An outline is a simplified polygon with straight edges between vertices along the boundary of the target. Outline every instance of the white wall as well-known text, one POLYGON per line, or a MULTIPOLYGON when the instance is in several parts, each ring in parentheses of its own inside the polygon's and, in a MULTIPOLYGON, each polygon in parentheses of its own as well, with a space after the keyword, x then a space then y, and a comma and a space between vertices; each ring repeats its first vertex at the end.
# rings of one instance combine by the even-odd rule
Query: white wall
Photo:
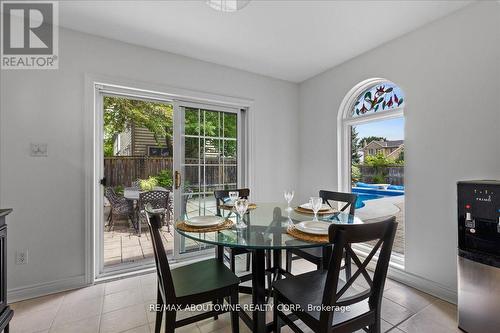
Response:
POLYGON ((257 157, 252 163, 255 180, 252 195, 255 200, 281 200, 281 189, 298 185, 298 85, 175 55, 62 29, 60 33, 60 70, 37 71, 33 70, 1 71, 0 158, 0 207, 13 207, 15 212, 8 218, 9 229, 8 248, 8 289, 23 294, 21 289, 31 286, 33 292, 43 289, 47 290, 80 281, 84 271, 84 205, 85 201, 84 172, 84 73, 100 74, 158 85, 164 85, 254 100, 253 106, 255 135, 252 143, 257 157), (34 158, 29 156, 29 142, 48 142, 48 158, 34 158), (29 248, 29 263, 25 265, 14 265, 15 250, 29 248))
POLYGON ((301 162, 300 173, 300 194, 304 197, 317 192, 320 188, 337 189, 337 116, 340 103, 349 90, 358 83, 368 78, 382 77, 397 83, 406 92, 406 130, 405 134, 406 182, 406 267, 407 271, 456 291, 456 181, 464 179, 500 179, 500 112, 498 100, 500 91, 500 5, 497 1, 473 5, 349 61, 302 83, 299 89, 301 162), (314 148, 318 142, 322 148, 314 148))

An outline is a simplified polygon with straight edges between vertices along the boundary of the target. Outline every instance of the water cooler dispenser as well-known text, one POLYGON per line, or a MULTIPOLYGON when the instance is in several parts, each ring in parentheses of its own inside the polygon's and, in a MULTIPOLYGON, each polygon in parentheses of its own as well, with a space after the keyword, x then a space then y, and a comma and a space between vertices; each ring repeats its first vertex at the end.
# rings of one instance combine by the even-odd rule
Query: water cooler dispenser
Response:
POLYGON ((500 181, 465 181, 457 183, 458 191, 458 322, 459 328, 468 333, 479 333, 500 332, 500 181))

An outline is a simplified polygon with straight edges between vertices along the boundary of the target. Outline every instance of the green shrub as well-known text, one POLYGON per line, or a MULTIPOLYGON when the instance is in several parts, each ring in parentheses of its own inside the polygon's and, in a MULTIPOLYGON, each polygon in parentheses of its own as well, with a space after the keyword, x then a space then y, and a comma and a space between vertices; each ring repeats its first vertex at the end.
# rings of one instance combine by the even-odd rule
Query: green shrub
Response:
POLYGON ((168 189, 172 188, 173 182, 173 178, 172 171, 169 169, 163 169, 165 170, 160 171, 160 173, 155 177, 157 181, 158 186, 160 186, 168 189))
POLYGON ((143 179, 139 180, 139 185, 142 191, 150 191, 154 190, 154 187, 158 186, 158 180, 155 178, 157 177, 150 177, 147 179, 143 179))
POLYGON ((356 182, 360 181, 361 177, 361 172, 359 167, 355 165, 354 164, 351 168, 351 178, 352 182, 356 182))
POLYGON ((385 183, 385 177, 383 175, 379 174, 378 174, 374 176, 373 175, 372 182, 376 184, 381 184, 385 183))

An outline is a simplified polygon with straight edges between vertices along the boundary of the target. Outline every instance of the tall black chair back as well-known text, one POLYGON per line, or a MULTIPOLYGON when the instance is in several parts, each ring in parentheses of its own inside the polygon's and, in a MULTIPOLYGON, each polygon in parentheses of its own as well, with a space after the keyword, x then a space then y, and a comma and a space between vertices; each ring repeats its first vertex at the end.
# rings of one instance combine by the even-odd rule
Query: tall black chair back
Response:
MULTIPOLYGON (((329 239, 334 245, 334 249, 331 257, 324 289, 322 303, 324 309, 351 305, 362 301, 368 299, 370 311, 375 311, 379 318, 384 287, 394 239, 397 226, 394 216, 382 221, 356 225, 331 225, 329 229, 329 239), (338 283, 344 251, 348 253, 358 268, 338 291, 338 283), (371 241, 377 241, 369 255, 362 261, 351 248, 350 244, 370 242, 371 241), (361 274, 364 277, 368 285, 367 289, 357 294, 341 298, 361 274), (367 270, 368 265, 376 253, 380 248, 380 252, 376 262, 375 271, 372 279, 367 270)), ((333 321, 334 311, 329 311, 323 310, 320 314, 320 322, 331 328, 333 321)))
POLYGON ((224 204, 224 200, 228 198, 229 198, 229 192, 237 192, 239 193, 239 197, 247 200, 250 194, 250 190, 247 188, 241 188, 243 189, 225 190, 218 190, 214 191, 214 194, 216 202, 216 211, 217 215, 221 216, 220 206, 224 204))
POLYGON ((354 215, 355 211, 355 204, 357 199, 357 195, 352 193, 337 192, 324 190, 320 190, 319 195, 323 200, 323 203, 328 204, 331 208, 332 206, 330 201, 341 202, 346 204, 339 211, 345 212, 349 207, 349 214, 354 215))
POLYGON ((155 213, 151 204, 146 204, 145 210, 153 247, 154 256, 156 264, 159 288, 162 294, 166 304, 175 304, 176 297, 170 268, 168 260, 162 240, 160 229, 162 226, 162 221, 161 214, 155 213))

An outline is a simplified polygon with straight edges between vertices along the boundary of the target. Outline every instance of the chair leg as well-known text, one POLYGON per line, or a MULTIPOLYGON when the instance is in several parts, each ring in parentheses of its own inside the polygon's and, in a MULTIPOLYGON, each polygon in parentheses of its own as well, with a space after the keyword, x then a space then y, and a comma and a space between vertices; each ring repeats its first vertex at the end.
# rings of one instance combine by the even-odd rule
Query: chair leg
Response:
POLYGON ((166 311, 165 314, 165 333, 174 333, 175 329, 176 313, 177 312, 170 310, 172 311, 166 311))
POLYGON ((230 303, 232 307, 235 307, 231 309, 231 319, 232 333, 239 333, 239 315, 238 310, 236 307, 239 303, 238 296, 238 288, 236 287, 231 294, 230 299, 230 303))
POLYGON ((277 299, 276 295, 274 294, 273 314, 274 332, 276 333, 280 333, 281 331, 282 322, 280 317, 278 314, 278 309, 277 309, 279 302, 277 299))
MULTIPOLYGON (((213 301, 212 300, 212 304, 214 309, 216 308, 215 305, 219 305, 224 303, 223 299, 217 299, 213 301)), ((213 320, 218 320, 218 314, 215 314, 213 318, 215 319, 213 320)))
POLYGON ((231 249, 230 251, 230 268, 233 273, 235 273, 235 257, 236 257, 233 251, 231 249))
POLYGON ((246 270, 247 272, 250 271, 251 257, 251 253, 247 253, 246 258, 246 270))
POLYGON ((375 317, 375 323, 374 323, 368 327, 368 332, 373 333, 381 333, 381 326, 380 313, 377 313, 375 317))
POLYGON ((155 333, 160 333, 164 310, 163 309, 163 299, 160 292, 160 290, 158 287, 157 294, 157 305, 160 305, 160 311, 159 311, 156 312, 155 328, 155 333))
POLYGON ((291 251, 287 250, 286 251, 286 271, 289 273, 291 273, 292 269, 292 255, 291 251))
MULTIPOLYGON (((272 288, 272 281, 273 277, 271 274, 267 274, 268 291, 268 295, 266 297, 266 302, 268 302, 271 294, 272 288)), ((272 267, 271 256, 271 252, 270 250, 266 250, 266 263, 267 269, 271 269, 272 267)))

